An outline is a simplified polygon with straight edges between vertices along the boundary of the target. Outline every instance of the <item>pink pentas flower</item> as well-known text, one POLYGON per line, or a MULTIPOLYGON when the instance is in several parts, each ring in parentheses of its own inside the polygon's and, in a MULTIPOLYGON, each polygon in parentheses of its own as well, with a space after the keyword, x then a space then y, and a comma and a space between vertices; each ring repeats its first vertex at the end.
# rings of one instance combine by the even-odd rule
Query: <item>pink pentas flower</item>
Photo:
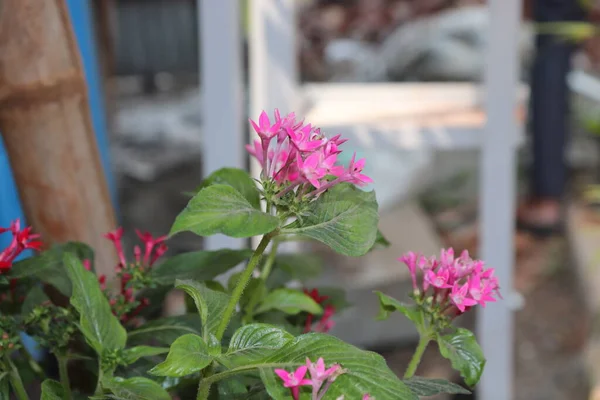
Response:
POLYGON ((334 373, 340 369, 340 366, 336 364, 332 365, 330 368, 326 369, 324 360, 321 356, 316 363, 312 363, 310 359, 306 358, 306 365, 310 374, 313 386, 318 383, 319 387, 323 382, 331 377, 334 373))
POLYGON ((468 297, 468 283, 466 283, 461 286, 457 284, 453 285, 450 297, 455 306, 462 312, 465 312, 466 307, 470 307, 477 304, 477 301, 472 298, 468 297))
POLYGON ((312 381, 305 378, 308 368, 306 365, 298 367, 294 372, 289 372, 285 370, 281 369, 275 369, 274 371, 282 380, 285 387, 290 389, 294 400, 299 400, 299 391, 301 386, 312 386, 312 381))
POLYGON ((425 279, 427 283, 437 288, 450 288, 453 286, 448 284, 450 277, 450 268, 439 268, 435 273, 431 268, 425 272, 425 279))
POLYGON ((374 400, 376 399, 368 394, 364 394, 362 400, 374 400))
POLYGON ((260 138, 246 147, 249 153, 256 158, 262 167, 261 178, 265 181, 275 181, 278 185, 274 193, 278 198, 291 192, 300 199, 305 198, 315 198, 328 189, 342 182, 347 182, 361 186, 371 182, 371 178, 361 173, 365 163, 364 159, 356 161, 354 155, 348 167, 337 165, 337 155, 341 153, 339 147, 347 140, 338 135, 327 139, 318 128, 302 121, 296 121, 296 116, 292 113, 282 117, 277 109, 272 123, 267 114, 263 111, 259 117, 258 123, 251 120, 250 123, 260 138))
MULTIPOLYGON (((260 114, 258 124, 254 121, 250 119, 249 121, 257 134, 264 140, 269 140, 279 133, 281 126, 281 121, 276 115, 275 121, 272 125, 268 116, 265 111, 260 114)), ((277 110, 277 115, 279 114, 277 110)))
POLYGON ((484 307, 487 303, 496 301, 496 296, 500 297, 498 281, 494 274, 494 268, 485 268, 484 262, 480 260, 473 260, 467 251, 463 251, 459 257, 455 257, 455 251, 451 249, 441 249, 439 258, 433 257, 427 257, 410 252, 398 259, 405 263, 411 275, 413 282, 414 296, 423 304, 437 312, 453 317, 462 314, 473 306, 478 304, 484 307), (419 284, 419 274, 422 278, 419 284))

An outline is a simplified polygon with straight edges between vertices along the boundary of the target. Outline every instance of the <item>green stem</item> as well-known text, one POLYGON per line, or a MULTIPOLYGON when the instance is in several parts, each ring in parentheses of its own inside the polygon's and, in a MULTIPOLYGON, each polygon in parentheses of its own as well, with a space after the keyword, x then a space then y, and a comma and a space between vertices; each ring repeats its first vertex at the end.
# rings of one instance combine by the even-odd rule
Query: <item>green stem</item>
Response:
POLYGON ((292 366, 298 366, 299 363, 264 363, 266 364, 250 365, 242 366, 221 372, 201 380, 199 386, 199 394, 201 390, 206 390, 206 387, 210 388, 212 384, 224 379, 231 377, 244 372, 251 371, 256 369, 275 368, 284 368, 292 366))
POLYGON ((96 396, 101 396, 103 393, 103 388, 102 383, 104 372, 102 368, 101 360, 99 358, 98 363, 98 376, 97 385, 94 394, 96 396))
POLYGON ((210 392, 211 383, 206 384, 205 382, 208 381, 213 374, 213 367, 214 366, 210 365, 203 370, 203 376, 200 380, 198 387, 197 395, 196 400, 207 400, 209 396, 210 392))
POLYGON ((57 355, 58 364, 59 368, 59 375, 61 384, 63 388, 64 398, 67 400, 72 400, 72 394, 70 386, 70 382, 67 365, 68 361, 67 357, 63 355, 57 355))
POLYGON ((277 253, 278 246, 279 244, 279 240, 274 238, 273 243, 270 252, 266 261, 263 268, 260 276, 262 280, 266 281, 272 269, 277 253))
POLYGON ((242 273, 233 291, 229 302, 222 316, 220 323, 217 328, 215 336, 219 341, 221 340, 244 290, 250 279, 254 270, 258 264, 263 254, 273 235, 271 233, 264 236, 250 259, 247 266, 242 273))
POLYGON ((5 360, 6 364, 11 368, 10 377, 10 382, 13 389, 18 400, 29 400, 29 397, 26 391, 21 378, 19 374, 18 370, 12 361, 9 355, 5 355, 5 360))
POLYGON ((430 335, 421 335, 418 345, 412 358, 404 375, 404 379, 407 379, 413 377, 425 351, 427 346, 430 341, 430 335))

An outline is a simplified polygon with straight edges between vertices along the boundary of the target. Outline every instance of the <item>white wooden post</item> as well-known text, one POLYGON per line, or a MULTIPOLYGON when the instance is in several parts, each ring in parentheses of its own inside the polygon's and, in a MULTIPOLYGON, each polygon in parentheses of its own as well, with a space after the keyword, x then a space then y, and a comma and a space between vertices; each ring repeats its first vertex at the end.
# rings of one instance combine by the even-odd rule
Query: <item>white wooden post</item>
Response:
POLYGON ((283 113, 295 111, 300 99, 298 85, 298 72, 296 50, 296 32, 294 0, 250 0, 250 25, 249 46, 250 68, 250 88, 251 116, 256 118, 264 108, 270 115, 276 107, 283 113))
MULTIPOLYGON (((256 119, 264 109, 272 118, 274 109, 277 108, 283 114, 296 111, 301 103, 296 51, 295 0, 250 0, 249 62, 250 70, 250 112, 251 118, 256 119)), ((251 159, 251 172, 254 177, 259 177, 260 167, 255 160, 251 159)), ((285 243, 284 250, 292 251, 297 247, 291 243, 285 243)), ((251 142, 257 138, 256 134, 251 130, 250 135, 251 142)))
POLYGON ((491 304, 485 309, 480 309, 478 316, 478 336, 485 355, 488 361, 478 390, 481 400, 513 400, 513 355, 514 347, 513 317, 511 309, 514 255, 514 213, 516 174, 516 142, 518 126, 516 116, 518 71, 518 41, 521 7, 521 0, 489 0, 488 5, 490 10, 489 33, 485 80, 487 120, 481 155, 480 204, 481 257, 488 265, 496 268, 502 291, 506 300, 491 304))
MULTIPOLYGON (((203 147, 204 172, 205 176, 222 167, 232 167, 245 168, 244 129, 245 112, 243 101, 242 57, 242 44, 239 0, 199 0, 198 15, 200 38, 200 62, 202 95, 203 147)), ((211 250, 222 248, 240 248, 244 244, 242 240, 230 238, 223 235, 217 235, 205 238, 205 248, 211 250)))

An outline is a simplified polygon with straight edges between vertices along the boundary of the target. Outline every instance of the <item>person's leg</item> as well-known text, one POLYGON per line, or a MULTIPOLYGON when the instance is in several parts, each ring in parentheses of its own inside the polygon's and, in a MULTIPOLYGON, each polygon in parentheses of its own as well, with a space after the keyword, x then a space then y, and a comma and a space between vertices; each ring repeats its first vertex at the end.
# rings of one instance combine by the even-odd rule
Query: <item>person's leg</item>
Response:
MULTIPOLYGON (((564 159, 569 120, 569 94, 566 80, 570 67, 571 57, 577 46, 573 43, 551 35, 539 35, 536 39, 536 56, 532 67, 531 86, 531 124, 533 140, 533 164, 531 174, 531 199, 520 208, 518 218, 520 223, 535 228, 552 228, 560 222, 560 204, 565 188, 567 169, 564 159)), ((548 22, 581 20, 584 15, 576 0, 537 0, 534 4, 534 17, 536 22, 548 22)))

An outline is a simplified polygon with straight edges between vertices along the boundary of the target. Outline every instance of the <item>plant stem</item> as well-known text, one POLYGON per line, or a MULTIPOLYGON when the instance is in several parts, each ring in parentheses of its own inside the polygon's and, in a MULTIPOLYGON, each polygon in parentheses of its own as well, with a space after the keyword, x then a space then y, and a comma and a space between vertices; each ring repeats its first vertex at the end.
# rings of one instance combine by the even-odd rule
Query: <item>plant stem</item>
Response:
POLYGON ((210 365, 204 369, 203 374, 200 380, 198 387, 196 400, 204 400, 208 399, 210 392, 210 388, 212 383, 209 379, 213 374, 213 367, 214 366, 210 365))
POLYGON ((261 241, 249 261, 245 269, 242 273, 233 291, 229 302, 223 314, 215 335, 218 340, 221 340, 244 290, 248 283, 254 270, 260 261, 262 255, 274 234, 270 233, 263 236, 261 241))
POLYGON ((95 396, 99 396, 103 394, 103 388, 102 383, 104 372, 103 373, 101 362, 99 358, 98 363, 98 376, 97 385, 94 394, 95 396))
POLYGON ((279 240, 274 238, 273 243, 271 249, 263 268, 260 276, 262 280, 266 281, 271 271, 274 264, 275 258, 277 254, 278 244, 279 246, 279 240))
POLYGON ((59 368, 59 375, 61 384, 63 388, 64 398, 67 400, 72 400, 72 395, 71 391, 67 365, 68 361, 67 357, 63 355, 57 355, 57 359, 59 368))
POLYGON ((430 336, 421 334, 418 345, 412 358, 404 375, 404 379, 407 379, 413 377, 420 362, 427 346, 430 341, 430 336))
POLYGON ((7 364, 11 369, 10 376, 10 382, 13 389, 18 400, 29 400, 29 397, 26 391, 21 378, 19 374, 18 370, 12 361, 9 355, 5 355, 5 360, 7 364))

